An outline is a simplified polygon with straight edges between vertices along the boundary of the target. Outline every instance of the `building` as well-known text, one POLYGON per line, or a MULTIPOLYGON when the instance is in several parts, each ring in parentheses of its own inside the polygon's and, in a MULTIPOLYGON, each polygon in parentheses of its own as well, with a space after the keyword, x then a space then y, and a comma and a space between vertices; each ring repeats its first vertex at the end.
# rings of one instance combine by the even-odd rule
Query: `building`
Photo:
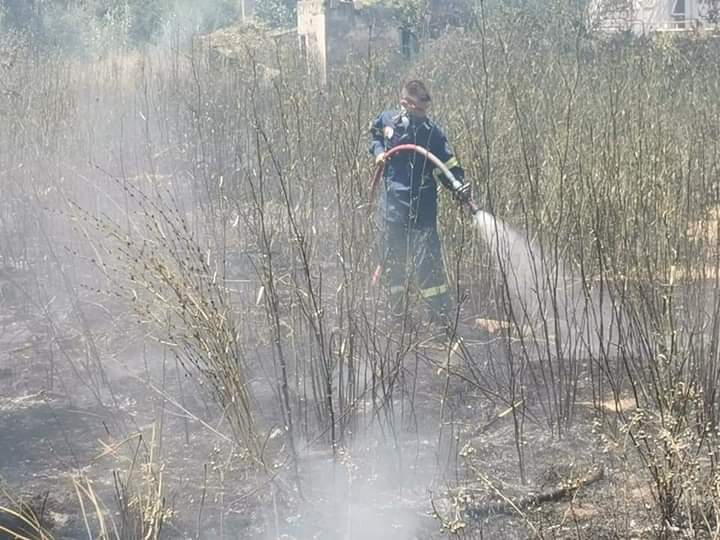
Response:
POLYGON ((626 31, 641 35, 659 32, 683 31, 706 28, 716 25, 719 4, 720 0, 594 0, 591 4, 590 14, 592 26, 597 29, 608 31, 626 31))
POLYGON ((385 40, 394 43, 399 41, 398 31, 389 24, 390 16, 383 17, 379 8, 369 8, 358 2, 346 0, 299 0, 297 6, 297 28, 300 50, 310 66, 318 71, 319 76, 323 82, 327 82, 329 69, 345 62, 353 55, 367 53, 370 40, 385 40))
POLYGON ((333 68, 344 65, 350 60, 366 57, 371 49, 380 49, 395 55, 400 59, 418 53, 419 47, 418 32, 422 39, 439 35, 451 27, 459 28, 468 23, 467 0, 430 0, 430 9, 413 29, 402 25, 393 9, 383 6, 375 0, 297 0, 297 27, 269 32, 253 22, 256 0, 240 0, 241 19, 236 25, 216 31, 204 37, 203 41, 209 48, 214 59, 240 65, 246 52, 245 45, 249 42, 258 44, 266 40, 269 47, 257 46, 258 51, 267 49, 269 65, 274 59, 271 43, 294 46, 297 42, 301 54, 309 68, 317 72, 321 82, 326 83, 333 68))
MULTIPOLYGON (((369 48, 373 45, 382 47, 387 51, 409 56, 418 51, 417 30, 402 25, 396 18, 392 10, 367 0, 299 0, 297 6, 297 29, 300 49, 310 65, 317 70, 322 81, 327 82, 329 70, 344 63, 354 55, 367 55, 369 48)), ((423 34, 432 35, 445 30, 448 26, 459 27, 468 22, 464 1, 431 0, 428 12, 422 22, 423 34)))

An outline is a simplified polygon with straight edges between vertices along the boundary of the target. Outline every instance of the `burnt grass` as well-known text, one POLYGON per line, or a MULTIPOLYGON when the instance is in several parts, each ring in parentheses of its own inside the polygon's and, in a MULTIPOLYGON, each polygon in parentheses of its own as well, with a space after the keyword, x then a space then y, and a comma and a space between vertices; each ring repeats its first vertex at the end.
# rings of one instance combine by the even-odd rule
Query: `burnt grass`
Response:
MULTIPOLYGON (((513 415, 489 389, 472 382, 460 359, 451 357, 451 371, 459 375, 446 378, 447 345, 442 339, 432 339, 425 324, 414 328, 419 345, 404 360, 403 372, 416 378, 411 390, 413 404, 395 413, 395 420, 368 429, 335 454, 324 439, 303 443, 299 450, 299 492, 287 459, 277 465, 278 479, 272 497, 253 493, 251 474, 236 446, 218 435, 224 429, 222 417, 197 379, 176 365, 174 357, 139 331, 134 321, 85 305, 92 327, 80 333, 72 320, 70 303, 52 315, 63 322, 48 329, 47 317, 6 296, 0 307, 0 471, 8 505, 28 504, 55 538, 83 538, 87 535, 72 478, 86 477, 111 514, 118 518, 118 479, 153 453, 163 463, 164 501, 169 511, 161 533, 162 538, 322 538, 427 539, 449 537, 433 514, 436 510, 446 523, 453 515, 464 523, 454 531, 463 538, 583 538, 654 537, 651 491, 638 463, 614 443, 623 438, 611 413, 612 400, 601 405, 593 394, 589 362, 582 366, 572 420, 558 433, 541 408, 520 406, 513 415), (603 467, 603 477, 560 498, 514 511, 497 511, 498 503, 549 491, 572 480, 593 465, 603 467), (461 488, 472 495, 453 510, 451 502, 461 488), (479 470, 497 488, 497 492, 473 472, 479 470), (267 522, 269 507, 278 520, 267 522), (98 358, 87 357, 93 347, 98 358)), ((501 371, 509 342, 500 334, 481 331, 469 324, 461 325, 466 354, 485 372, 501 371)), ((262 369, 253 383, 258 406, 278 398, 262 381, 262 369)), ((529 404, 541 398, 528 386, 522 399, 529 404)), ((15 517, 2 513, 1 523, 23 528, 15 517)), ((268 425, 280 419, 262 418, 268 425)))

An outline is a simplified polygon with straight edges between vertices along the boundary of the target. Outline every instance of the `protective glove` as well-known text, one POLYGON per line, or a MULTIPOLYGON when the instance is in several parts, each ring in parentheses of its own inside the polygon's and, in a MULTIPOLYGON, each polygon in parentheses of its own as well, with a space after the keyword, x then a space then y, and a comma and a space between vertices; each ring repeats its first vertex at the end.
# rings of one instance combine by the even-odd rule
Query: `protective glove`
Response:
POLYGON ((386 159, 386 155, 385 152, 382 152, 376 156, 375 158, 375 162, 376 166, 378 164, 384 163, 386 159))
POLYGON ((453 195, 459 202, 464 203, 468 203, 471 199, 472 196, 471 185, 469 182, 465 182, 459 187, 453 191, 453 195))

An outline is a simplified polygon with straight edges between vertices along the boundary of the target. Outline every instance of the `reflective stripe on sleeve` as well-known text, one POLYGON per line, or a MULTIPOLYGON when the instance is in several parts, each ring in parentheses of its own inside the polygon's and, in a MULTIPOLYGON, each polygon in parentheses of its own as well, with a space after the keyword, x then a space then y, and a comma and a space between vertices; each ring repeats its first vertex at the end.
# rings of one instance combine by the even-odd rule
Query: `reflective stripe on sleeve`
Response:
POLYGON ((456 157, 451 157, 446 163, 445 161, 445 166, 449 169, 455 168, 460 166, 459 162, 456 157))
MULTIPOLYGON (((459 162, 456 157, 452 157, 446 162, 444 164, 449 170, 456 167, 460 166, 459 162)), ((433 172, 433 177, 438 180, 443 174, 441 169, 436 167, 433 172)))
POLYGON ((421 296, 426 299, 443 294, 447 293, 449 289, 448 288, 447 283, 439 286, 422 289, 420 291, 421 296))

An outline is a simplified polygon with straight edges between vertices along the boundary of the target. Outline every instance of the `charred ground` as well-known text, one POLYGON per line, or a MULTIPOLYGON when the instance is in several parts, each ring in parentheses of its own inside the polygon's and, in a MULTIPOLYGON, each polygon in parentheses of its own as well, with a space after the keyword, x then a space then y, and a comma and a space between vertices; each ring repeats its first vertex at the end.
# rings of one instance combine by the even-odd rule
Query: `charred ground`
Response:
POLYGON ((204 48, 203 41, 144 50, 115 50, 91 59, 35 49, 24 40, 4 35, 0 108, 0 466, 6 498, 0 526, 24 529, 28 538, 394 538, 703 538, 716 536, 718 511, 717 428, 717 197, 719 138, 717 42, 711 36, 603 37, 581 32, 568 11, 560 17, 498 10, 481 14, 479 28, 430 42, 417 59, 400 63, 375 51, 345 68, 323 89, 292 50, 253 38, 230 64, 204 48), (437 118, 447 127, 483 207, 505 222, 522 249, 510 250, 447 199, 441 209, 447 267, 459 300, 457 341, 427 325, 419 301, 401 322, 387 319, 382 291, 371 284, 375 230, 368 195, 371 163, 365 157, 368 120, 393 102, 401 79, 420 75, 433 85, 437 118))

